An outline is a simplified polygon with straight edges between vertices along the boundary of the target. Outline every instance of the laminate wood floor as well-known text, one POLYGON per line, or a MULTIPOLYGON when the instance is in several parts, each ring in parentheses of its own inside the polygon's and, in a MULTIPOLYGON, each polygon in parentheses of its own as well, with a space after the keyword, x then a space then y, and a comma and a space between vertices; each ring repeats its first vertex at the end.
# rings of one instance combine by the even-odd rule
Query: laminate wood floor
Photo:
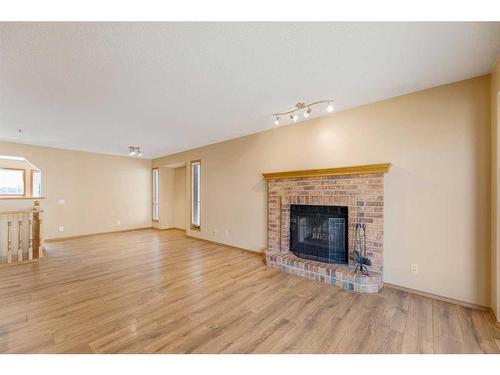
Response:
POLYGON ((496 330, 488 313, 433 300, 386 288, 379 295, 360 295, 265 267, 261 257, 233 248, 187 237, 180 231, 146 230, 84 237, 47 244, 49 257, 43 261, 21 265, 0 267, 0 352, 7 353, 499 353, 500 330, 496 330))

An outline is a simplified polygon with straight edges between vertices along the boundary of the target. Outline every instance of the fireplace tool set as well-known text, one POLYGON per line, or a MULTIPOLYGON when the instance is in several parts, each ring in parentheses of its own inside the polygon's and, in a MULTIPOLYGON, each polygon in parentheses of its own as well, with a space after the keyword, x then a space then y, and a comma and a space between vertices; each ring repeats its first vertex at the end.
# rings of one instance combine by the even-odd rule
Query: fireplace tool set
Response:
POLYGON ((355 223, 355 231, 354 254, 354 258, 356 266, 355 268, 355 272, 361 271, 365 275, 369 274, 367 266, 371 265, 370 259, 366 257, 366 223, 355 223))

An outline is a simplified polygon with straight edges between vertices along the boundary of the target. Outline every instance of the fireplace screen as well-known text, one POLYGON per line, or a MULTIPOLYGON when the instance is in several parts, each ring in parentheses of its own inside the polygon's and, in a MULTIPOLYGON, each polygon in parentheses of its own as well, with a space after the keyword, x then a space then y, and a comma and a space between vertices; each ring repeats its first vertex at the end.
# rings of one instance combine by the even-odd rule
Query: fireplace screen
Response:
POLYGON ((347 263, 348 255, 348 208, 340 206, 291 205, 290 210, 290 250, 299 257, 329 263, 347 263))

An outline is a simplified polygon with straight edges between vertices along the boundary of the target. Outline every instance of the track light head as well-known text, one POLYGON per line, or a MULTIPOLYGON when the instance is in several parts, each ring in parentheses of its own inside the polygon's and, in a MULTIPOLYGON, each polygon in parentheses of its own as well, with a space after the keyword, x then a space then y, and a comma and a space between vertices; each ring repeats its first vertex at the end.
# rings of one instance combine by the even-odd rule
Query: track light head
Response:
POLYGON ((140 148, 141 147, 129 146, 128 149, 129 150, 128 155, 131 156, 137 156, 141 157, 142 156, 142 152, 140 148))
POLYGON ((285 121, 289 117, 293 122, 297 122, 299 119, 299 115, 303 115, 306 119, 310 117, 312 112, 312 108, 316 105, 326 105, 325 110, 330 113, 334 111, 334 101, 330 99, 325 100, 321 100, 313 102, 307 103, 303 102, 299 102, 295 104, 295 108, 285 111, 281 112, 277 112, 272 114, 273 122, 276 126, 280 126, 280 115, 285 121))

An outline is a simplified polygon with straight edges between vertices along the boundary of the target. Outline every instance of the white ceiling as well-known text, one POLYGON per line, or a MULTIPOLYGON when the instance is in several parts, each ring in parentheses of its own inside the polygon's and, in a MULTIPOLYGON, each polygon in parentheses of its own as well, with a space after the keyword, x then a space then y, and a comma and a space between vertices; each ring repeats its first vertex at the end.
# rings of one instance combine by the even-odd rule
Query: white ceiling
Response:
POLYGON ((338 111, 419 90, 489 73, 500 51, 500 23, 0 23, 0 140, 126 155, 129 144, 142 147, 145 157, 152 158, 272 128, 271 113, 292 107, 296 102, 334 98, 338 111))

